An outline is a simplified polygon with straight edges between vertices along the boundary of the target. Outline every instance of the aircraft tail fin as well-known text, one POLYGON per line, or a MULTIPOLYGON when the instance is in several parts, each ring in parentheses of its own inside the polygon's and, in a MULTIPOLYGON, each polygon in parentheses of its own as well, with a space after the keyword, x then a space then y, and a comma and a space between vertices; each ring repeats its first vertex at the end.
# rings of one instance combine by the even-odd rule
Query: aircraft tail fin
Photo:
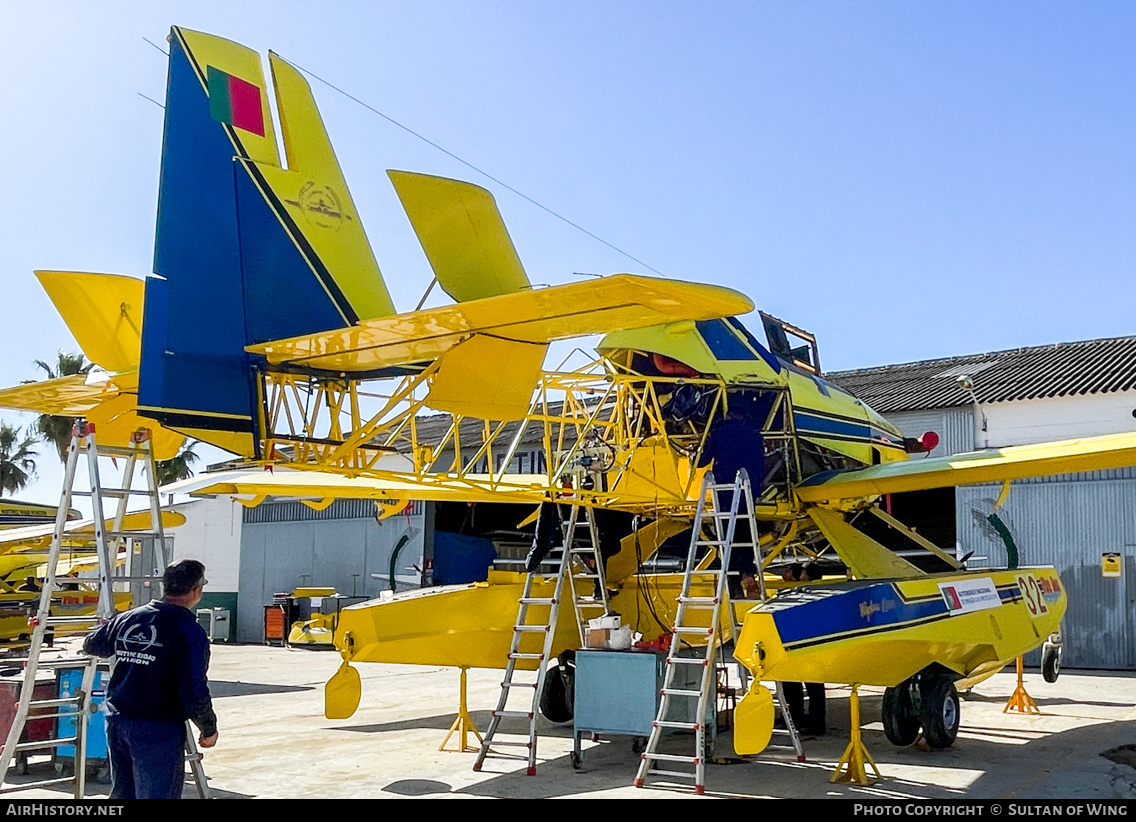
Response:
POLYGON ((174 27, 171 34, 154 270, 145 287, 146 324, 142 336, 139 407, 149 416, 244 456, 254 456, 257 393, 246 345, 349 326, 359 320, 392 314, 394 309, 306 81, 278 56, 270 55, 287 168, 281 161, 260 55, 223 38, 174 27))

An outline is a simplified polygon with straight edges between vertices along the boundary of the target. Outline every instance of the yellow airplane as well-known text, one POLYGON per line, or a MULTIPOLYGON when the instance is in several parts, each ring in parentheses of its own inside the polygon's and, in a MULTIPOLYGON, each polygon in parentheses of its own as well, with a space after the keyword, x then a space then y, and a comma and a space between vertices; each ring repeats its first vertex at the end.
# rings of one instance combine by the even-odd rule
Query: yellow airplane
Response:
MULTIPOLYGON (((56 525, 50 523, 8 528, 0 532, 0 647, 25 642, 32 632, 26 620, 37 611, 42 583, 47 575, 48 552, 56 525)), ((62 589, 53 593, 52 613, 56 616, 78 616, 93 613, 98 603, 97 580, 80 576, 81 572, 97 570, 97 557, 94 552, 95 536, 94 522, 89 519, 71 519, 65 525, 62 554, 54 571, 63 584, 62 589)), ((122 528, 136 530, 150 524, 150 511, 125 515, 122 528)), ((164 528, 173 528, 185 523, 184 514, 164 510, 162 520, 164 528)), ((130 593, 115 593, 115 607, 121 611, 131 606, 130 593)), ((113 528, 113 521, 108 519, 103 528, 113 528)), ((120 551, 118 563, 125 561, 126 555, 120 551)))
MULTIPOLYGON (((934 446, 930 437, 912 441, 853 396, 822 378, 815 338, 763 313, 764 345, 736 318, 754 309, 749 299, 730 288, 623 274, 542 289, 531 285, 490 192, 465 182, 394 170, 389 177, 450 305, 396 314, 307 82, 288 62, 269 53, 283 158, 259 54, 222 38, 175 27, 172 32, 154 269, 144 285, 107 275, 44 273, 39 276, 87 354, 106 374, 100 381, 70 378, 0 391, 0 406, 111 419, 202 439, 275 471, 249 470, 196 478, 168 490, 240 494, 256 502, 274 494, 302 497, 317 507, 337 497, 372 498, 394 512, 409 498, 479 502, 575 502, 610 513, 606 537, 620 545, 606 563, 616 611, 638 615, 632 627, 651 637, 673 624, 679 577, 639 572, 664 541, 689 530, 704 470, 708 431, 732 408, 764 434, 769 469, 756 503, 763 573, 793 559, 837 556, 851 577, 785 593, 769 602, 733 602, 744 623, 736 654, 759 678, 886 685, 885 726, 900 745, 922 725, 932 745, 950 744, 958 727, 955 682, 985 675, 1049 637, 1065 608, 1065 592, 1053 569, 973 571, 888 515, 877 503, 888 493, 1136 464, 1136 436, 1125 435, 909 461, 934 446), (941 573, 924 572, 864 533, 864 518, 881 519, 938 562, 941 573), (574 370, 543 370, 551 341, 604 333, 593 363, 574 370), (525 475, 505 470, 526 435, 543 442, 544 463, 525 475), (430 409, 450 415, 440 428, 424 422, 430 409)), ((413 592, 344 609, 334 638, 345 659, 504 668, 524 575, 494 569, 485 583, 413 592)), ((767 693, 755 683, 736 734, 748 750, 759 750, 774 720, 767 693)), ((555 653, 579 646, 573 616, 557 624, 555 653)), ((360 696, 349 681, 336 708, 350 715, 360 696)))

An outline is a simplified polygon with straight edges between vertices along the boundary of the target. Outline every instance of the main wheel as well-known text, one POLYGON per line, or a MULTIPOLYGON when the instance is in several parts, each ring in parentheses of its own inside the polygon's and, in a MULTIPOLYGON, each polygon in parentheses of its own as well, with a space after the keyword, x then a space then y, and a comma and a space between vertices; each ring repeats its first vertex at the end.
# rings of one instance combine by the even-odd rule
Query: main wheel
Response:
POLYGON ((953 682, 945 676, 937 676, 923 681, 921 685, 921 701, 922 705, 921 718, 925 740, 932 749, 942 749, 950 747, 956 739, 960 718, 959 698, 953 682))
POLYGON ((545 680, 539 703, 540 712, 551 722, 561 724, 571 722, 573 718, 573 706, 569 698, 564 673, 565 669, 553 662, 548 668, 545 675, 545 680))
POLYGON ((1058 679, 1060 672, 1060 661, 1061 651, 1060 647, 1054 646, 1049 646, 1043 650, 1041 662, 1041 667, 1044 680, 1048 683, 1055 683, 1058 679))
POLYGON ((907 680, 895 687, 889 687, 885 689, 882 705, 882 719, 886 737, 896 746, 910 746, 917 739, 920 728, 920 717, 914 705, 911 680, 907 680))

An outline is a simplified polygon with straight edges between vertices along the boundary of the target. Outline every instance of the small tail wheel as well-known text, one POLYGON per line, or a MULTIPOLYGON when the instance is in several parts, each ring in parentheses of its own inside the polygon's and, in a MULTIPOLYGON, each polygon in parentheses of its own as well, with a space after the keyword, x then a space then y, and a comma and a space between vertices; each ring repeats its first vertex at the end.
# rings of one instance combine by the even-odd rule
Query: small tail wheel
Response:
POLYGON ((1058 646, 1047 646, 1043 648, 1041 663, 1041 667, 1044 680, 1048 683, 1055 683, 1058 679, 1060 672, 1060 666, 1061 648, 1058 646))

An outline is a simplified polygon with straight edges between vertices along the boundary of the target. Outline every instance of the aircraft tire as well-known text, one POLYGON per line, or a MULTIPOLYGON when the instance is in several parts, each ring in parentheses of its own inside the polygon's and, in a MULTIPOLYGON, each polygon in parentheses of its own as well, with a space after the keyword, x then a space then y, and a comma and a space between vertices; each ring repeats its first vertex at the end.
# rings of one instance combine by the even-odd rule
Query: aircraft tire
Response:
POLYGON ((953 682, 945 676, 936 676, 924 680, 921 687, 922 719, 924 739, 931 749, 948 749, 954 742, 959 728, 960 710, 958 694, 953 682))
POLYGON ((546 673, 544 686, 539 703, 540 713, 552 723, 563 724, 571 722, 573 718, 573 684, 566 681, 569 677, 574 677, 574 671, 569 666, 551 663, 546 673))
POLYGON ((1049 647, 1043 650, 1041 662, 1041 667, 1044 680, 1048 683, 1055 683, 1058 679, 1060 672, 1060 659, 1061 651, 1059 647, 1049 647))
POLYGON ((882 704, 882 719, 886 737, 894 745, 904 747, 913 744, 917 739, 921 725, 919 713, 914 706, 911 681, 907 680, 895 687, 886 688, 882 704))

